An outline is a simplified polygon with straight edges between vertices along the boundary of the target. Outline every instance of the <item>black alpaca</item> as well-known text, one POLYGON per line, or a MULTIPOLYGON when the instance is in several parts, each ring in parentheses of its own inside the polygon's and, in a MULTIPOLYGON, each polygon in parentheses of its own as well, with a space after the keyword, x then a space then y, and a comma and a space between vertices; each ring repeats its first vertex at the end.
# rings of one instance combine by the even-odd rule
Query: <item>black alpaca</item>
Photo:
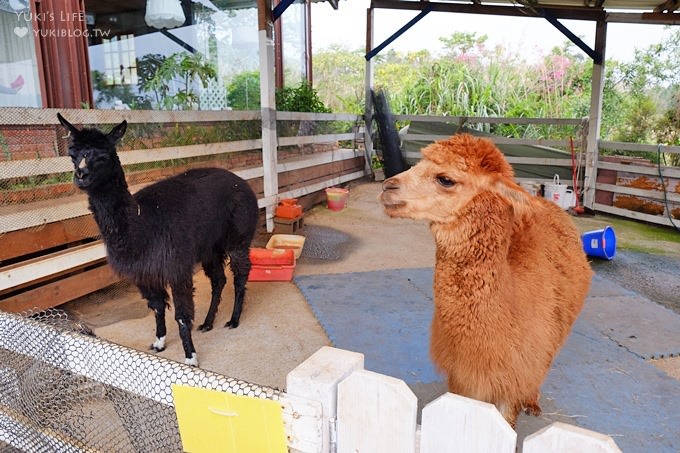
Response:
POLYGON ((167 286, 171 288, 176 320, 178 324, 187 364, 199 365, 191 334, 194 316, 193 285, 192 277, 195 263, 200 263, 211 282, 212 296, 209 310, 199 331, 211 331, 226 280, 224 268, 227 256, 233 273, 235 296, 232 318, 224 327, 238 327, 250 268, 249 248, 255 233, 258 217, 257 199, 249 185, 236 175, 223 169, 211 168, 193 169, 145 187, 133 195, 129 191, 115 146, 124 134, 128 124, 124 121, 105 134, 95 129, 77 129, 58 113, 58 119, 71 133, 69 153, 74 165, 74 184, 88 194, 89 206, 99 227, 107 250, 108 260, 112 268, 135 283, 155 314, 156 324, 156 339, 150 348, 158 352, 165 349, 165 310, 168 303, 167 286))

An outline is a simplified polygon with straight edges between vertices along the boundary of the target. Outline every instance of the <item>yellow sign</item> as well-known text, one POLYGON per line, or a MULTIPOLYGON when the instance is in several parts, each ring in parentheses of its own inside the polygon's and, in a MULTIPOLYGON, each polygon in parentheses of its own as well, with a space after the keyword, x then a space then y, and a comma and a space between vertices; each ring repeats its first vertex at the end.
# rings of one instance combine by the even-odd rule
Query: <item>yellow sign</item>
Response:
POLYGON ((274 401, 181 385, 172 385, 173 397, 184 451, 192 453, 210 452, 241 453, 286 453, 287 449, 281 405, 274 401))

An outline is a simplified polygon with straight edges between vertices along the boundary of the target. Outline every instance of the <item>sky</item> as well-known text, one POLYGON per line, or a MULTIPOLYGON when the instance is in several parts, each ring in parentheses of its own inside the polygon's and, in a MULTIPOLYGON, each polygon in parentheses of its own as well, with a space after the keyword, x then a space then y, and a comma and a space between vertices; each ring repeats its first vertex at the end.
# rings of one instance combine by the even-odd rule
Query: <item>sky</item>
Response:
MULTIPOLYGON (((472 32, 489 36, 485 47, 490 48, 500 44, 509 50, 525 56, 527 60, 532 60, 549 52, 553 47, 562 45, 567 39, 564 35, 544 19, 437 12, 431 12, 384 50, 408 51, 426 49, 433 51, 441 50, 440 36, 449 36, 455 32, 472 32)), ((340 44, 351 50, 365 48, 366 14, 370 0, 340 0, 339 10, 333 10, 329 3, 312 3, 312 43, 314 53, 333 44, 340 44)), ((661 42, 679 28, 670 29, 661 25, 617 24, 611 22, 607 27, 607 39, 606 58, 621 61, 632 61, 634 54, 634 48, 643 49, 652 44, 661 42)), ((377 46, 417 15, 417 11, 399 11, 376 8, 374 15, 374 45, 377 46)), ((561 20, 563 24, 592 48, 594 48, 595 23, 591 21, 579 21, 561 20)))

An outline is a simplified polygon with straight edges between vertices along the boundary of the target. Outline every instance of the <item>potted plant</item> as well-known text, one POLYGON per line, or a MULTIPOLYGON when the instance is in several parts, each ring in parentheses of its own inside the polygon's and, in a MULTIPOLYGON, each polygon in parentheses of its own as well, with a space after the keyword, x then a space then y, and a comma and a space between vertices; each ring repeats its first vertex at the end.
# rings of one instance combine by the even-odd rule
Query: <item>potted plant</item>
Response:
POLYGON ((376 181, 381 181, 385 179, 384 168, 384 163, 381 157, 374 153, 371 159, 371 167, 373 171, 374 179, 376 181))

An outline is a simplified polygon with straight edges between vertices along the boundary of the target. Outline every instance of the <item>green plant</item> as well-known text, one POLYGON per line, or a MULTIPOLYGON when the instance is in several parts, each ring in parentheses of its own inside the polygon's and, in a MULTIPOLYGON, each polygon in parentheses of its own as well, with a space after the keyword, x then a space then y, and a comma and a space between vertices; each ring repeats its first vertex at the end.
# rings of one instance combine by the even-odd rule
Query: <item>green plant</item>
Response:
POLYGON ((276 106, 278 111, 305 112, 329 113, 330 109, 322 102, 317 92, 307 81, 303 81, 296 87, 285 87, 276 91, 276 106))
POLYGON ((260 109, 260 79, 259 72, 255 71, 250 71, 237 74, 227 88, 227 100, 230 107, 235 110, 256 110, 260 109))
POLYGON ((371 168, 375 169, 379 169, 384 167, 384 163, 382 159, 377 154, 373 154, 371 158, 371 168))
POLYGON ((170 110, 174 109, 185 110, 192 110, 200 107, 199 95, 194 90, 196 81, 206 88, 210 80, 216 78, 216 71, 213 65, 200 53, 191 54, 184 52, 179 52, 169 56, 160 64, 152 77, 144 82, 145 89, 155 93, 161 109, 170 110), (180 86, 174 94, 170 94, 171 83, 180 86))

